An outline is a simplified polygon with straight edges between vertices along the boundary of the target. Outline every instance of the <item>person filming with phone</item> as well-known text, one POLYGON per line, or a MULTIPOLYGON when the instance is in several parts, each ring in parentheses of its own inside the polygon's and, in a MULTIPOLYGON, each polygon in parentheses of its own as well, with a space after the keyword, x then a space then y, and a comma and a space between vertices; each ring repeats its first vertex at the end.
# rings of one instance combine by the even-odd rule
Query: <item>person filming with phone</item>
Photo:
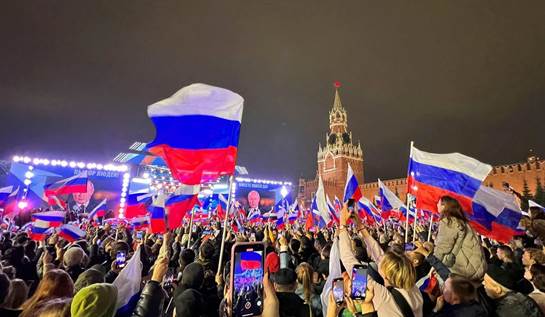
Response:
POLYGON ((341 261, 349 275, 352 282, 351 298, 361 299, 372 295, 372 304, 378 316, 423 317, 423 298, 419 289, 416 285, 416 272, 409 258, 404 254, 397 251, 383 251, 377 241, 371 236, 358 217, 354 217, 349 210, 349 204, 344 204, 340 215, 339 238, 339 248, 341 261), (355 222, 357 233, 363 238, 369 255, 374 262, 369 264, 360 263, 353 254, 351 247, 351 240, 347 225, 350 218, 355 222), (365 283, 368 290, 364 294, 363 289, 352 289, 365 283), (376 271, 374 266, 378 266, 376 271))

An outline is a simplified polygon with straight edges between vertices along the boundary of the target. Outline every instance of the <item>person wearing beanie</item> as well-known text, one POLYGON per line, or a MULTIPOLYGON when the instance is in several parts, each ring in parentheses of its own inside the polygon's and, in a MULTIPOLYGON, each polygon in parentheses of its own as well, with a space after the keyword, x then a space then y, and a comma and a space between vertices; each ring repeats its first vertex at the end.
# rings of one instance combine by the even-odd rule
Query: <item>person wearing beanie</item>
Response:
POLYGON ((484 288, 486 293, 496 304, 495 315, 499 317, 523 316, 528 317, 534 317, 541 316, 541 311, 535 301, 529 297, 523 294, 514 291, 520 278, 517 274, 518 273, 509 271, 496 264, 493 263, 489 265, 483 281, 484 288))
POLYGON ((63 264, 65 271, 69 274, 73 281, 76 281, 79 276, 84 270, 83 268, 85 264, 86 258, 87 258, 85 252, 78 246, 73 246, 66 251, 63 256, 63 264))
POLYGON ((83 288, 75 294, 71 306, 71 311, 72 317, 111 317, 115 315, 116 311, 117 293, 117 289, 114 285, 106 283, 98 283, 83 288))
POLYGON ((76 293, 83 288, 93 284, 100 283, 104 283, 105 281, 104 277, 104 273, 92 268, 90 268, 79 275, 74 285, 74 290, 76 293))
POLYGON ((181 283, 174 293, 174 300, 176 315, 177 317, 186 316, 200 316, 206 313, 204 305, 205 301, 204 295, 201 292, 201 288, 203 284, 205 268, 200 263, 194 262, 187 265, 183 271, 181 283))

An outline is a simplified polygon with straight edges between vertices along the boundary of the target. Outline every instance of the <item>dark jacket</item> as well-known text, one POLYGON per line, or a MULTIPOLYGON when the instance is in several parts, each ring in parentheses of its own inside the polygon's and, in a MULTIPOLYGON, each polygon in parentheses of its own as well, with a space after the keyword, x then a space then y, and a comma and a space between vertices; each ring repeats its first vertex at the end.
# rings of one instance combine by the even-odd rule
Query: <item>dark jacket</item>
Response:
POLYGON ((505 296, 499 299, 495 300, 496 305, 495 316, 502 317, 524 316, 525 317, 535 317, 542 316, 541 312, 538 305, 529 297, 520 293, 510 292, 505 296))
POLYGON ((477 302, 473 301, 473 302, 465 304, 461 304, 451 305, 446 303, 442 310, 432 315, 434 317, 455 317, 459 316, 468 317, 486 317, 487 314, 484 308, 477 302))
POLYGON ((306 317, 310 316, 309 307, 298 295, 294 293, 282 292, 278 292, 277 295, 279 302, 279 312, 280 317, 306 317))
POLYGON ((155 281, 148 281, 142 291, 135 309, 131 317, 148 317, 163 316, 163 311, 166 294, 159 283, 155 281))

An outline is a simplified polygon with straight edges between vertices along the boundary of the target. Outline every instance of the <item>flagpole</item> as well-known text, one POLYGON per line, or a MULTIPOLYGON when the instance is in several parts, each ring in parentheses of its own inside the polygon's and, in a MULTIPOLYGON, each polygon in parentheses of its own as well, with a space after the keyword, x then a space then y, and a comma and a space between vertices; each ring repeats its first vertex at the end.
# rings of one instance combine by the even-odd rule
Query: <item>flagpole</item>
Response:
MULTIPOLYGON (((409 219, 409 211, 410 211, 408 207, 409 197, 410 193, 409 195, 410 190, 411 189, 407 188, 407 203, 406 201, 407 207, 407 212, 405 228, 405 243, 409 242, 408 241, 409 219)), ((414 143, 412 140, 410 143, 410 160, 412 157, 413 147, 414 143)), ((410 172, 408 169, 408 177, 410 172)))
POLYGON ((416 239, 416 231, 418 211, 415 205, 415 217, 413 227, 413 237, 412 241, 414 242, 416 239))
POLYGON ((192 230, 194 213, 195 207, 193 207, 190 212, 191 212, 190 221, 189 232, 189 236, 187 244, 187 248, 190 248, 191 239, 192 235, 192 230))
POLYGON ((430 222, 428 234, 427 239, 428 243, 431 239, 432 228, 433 220, 433 213, 431 213, 430 216, 430 222))
POLYGON ((223 259, 225 244, 226 230, 227 228, 229 212, 231 207, 231 202, 233 198, 232 188, 234 183, 234 174, 229 176, 229 192, 226 211, 225 214, 224 222, 223 227, 222 237, 221 241, 220 254, 217 275, 221 274, 222 270, 222 267, 221 267, 223 259))

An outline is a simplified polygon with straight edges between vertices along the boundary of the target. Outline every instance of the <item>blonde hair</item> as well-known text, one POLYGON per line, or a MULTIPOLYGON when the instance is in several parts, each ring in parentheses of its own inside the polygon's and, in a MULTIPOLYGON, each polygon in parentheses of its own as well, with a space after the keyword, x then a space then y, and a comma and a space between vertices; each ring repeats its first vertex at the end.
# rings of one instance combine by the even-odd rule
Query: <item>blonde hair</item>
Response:
POLYGON ((312 284, 311 277, 313 273, 312 267, 308 263, 304 262, 304 263, 299 264, 296 269, 297 278, 297 282, 303 286, 303 289, 304 299, 307 304, 311 302, 310 301, 312 293, 312 284))
POLYGON ((408 290, 415 286, 416 282, 416 272, 409 258, 403 254, 400 254, 390 251, 385 253, 380 263, 381 270, 385 276, 383 276, 393 287, 408 290))

